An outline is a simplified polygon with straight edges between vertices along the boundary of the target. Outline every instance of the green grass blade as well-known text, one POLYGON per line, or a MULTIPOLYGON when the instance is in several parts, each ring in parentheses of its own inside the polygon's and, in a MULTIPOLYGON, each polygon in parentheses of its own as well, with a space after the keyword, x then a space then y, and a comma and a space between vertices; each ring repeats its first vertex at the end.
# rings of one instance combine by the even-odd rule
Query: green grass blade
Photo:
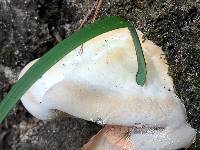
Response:
POLYGON ((20 80, 18 80, 16 84, 12 87, 10 91, 5 98, 0 104, 0 123, 1 123, 10 111, 24 94, 41 76, 57 62, 74 49, 90 39, 91 39, 99 35, 112 30, 129 26, 127 22, 123 19, 120 17, 107 17, 106 19, 98 21, 92 24, 91 24, 77 32, 73 34, 68 38, 62 41, 54 47, 47 53, 38 60, 24 75, 20 80))
POLYGON ((138 63, 138 72, 136 78, 137 83, 140 85, 144 85, 144 83, 146 79, 146 72, 147 74, 145 62, 142 50, 139 39, 136 32, 135 28, 130 27, 130 26, 125 20, 120 17, 107 17, 106 19, 98 21, 92 24, 91 24, 77 32, 73 34, 68 38, 64 40, 51 49, 50 51, 43 56, 34 64, 12 88, 5 98, 0 104, 0 123, 1 123, 9 112, 15 105, 18 101, 31 86, 49 69, 56 63, 71 51, 90 39, 91 39, 99 35, 112 30, 125 27, 129 27, 130 32, 131 31, 134 44, 135 44, 138 63))
POLYGON ((137 57, 138 67, 138 71, 136 76, 136 80, 137 84, 143 86, 145 84, 147 72, 145 60, 143 52, 140 41, 135 28, 134 26, 130 27, 129 28, 129 29, 131 33, 132 38, 134 43, 137 57))

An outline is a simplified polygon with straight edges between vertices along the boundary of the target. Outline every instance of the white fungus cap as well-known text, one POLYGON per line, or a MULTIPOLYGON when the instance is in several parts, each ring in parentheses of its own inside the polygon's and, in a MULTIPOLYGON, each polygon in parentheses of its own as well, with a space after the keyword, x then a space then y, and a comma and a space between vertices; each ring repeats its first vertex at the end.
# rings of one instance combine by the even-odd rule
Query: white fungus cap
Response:
MULTIPOLYGON (((146 40, 141 43, 144 53, 147 69, 147 79, 144 86, 139 86, 136 82, 136 75, 138 67, 137 62, 137 58, 133 41, 130 32, 127 28, 120 28, 100 35, 88 41, 71 52, 58 62, 41 77, 24 95, 21 99, 22 102, 28 111, 36 117, 40 119, 46 119, 55 118, 57 111, 52 110, 58 110, 80 118, 105 124, 128 126, 132 126, 138 123, 155 127, 172 128, 178 128, 181 126, 186 125, 186 119, 184 106, 174 92, 172 79, 168 74, 168 66, 166 63, 162 50, 150 41, 146 40), (80 54, 81 48, 83 48, 83 53, 80 54)), ((189 126, 190 131, 188 135, 189 141, 195 137, 195 131, 189 126)), ((20 76, 22 76, 24 73, 35 61, 34 61, 25 67, 20 76)), ((140 40, 142 42, 142 33, 137 30, 140 40)))

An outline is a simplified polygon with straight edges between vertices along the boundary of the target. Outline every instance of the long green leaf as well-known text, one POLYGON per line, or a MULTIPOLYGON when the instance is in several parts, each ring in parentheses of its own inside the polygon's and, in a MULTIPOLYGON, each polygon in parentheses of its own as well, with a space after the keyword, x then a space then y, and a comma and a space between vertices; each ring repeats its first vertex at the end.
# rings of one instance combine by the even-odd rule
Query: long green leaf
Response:
POLYGON ((51 49, 51 50, 39 59, 17 82, 12 88, 5 98, 0 104, 0 123, 1 123, 9 112, 15 105, 18 101, 31 86, 49 69, 56 63, 71 51, 90 39, 91 39, 99 35, 112 30, 125 27, 129 27, 129 25, 125 20, 120 17, 107 17, 106 19, 98 21, 92 24, 91 24, 77 32, 73 34, 68 38, 64 40, 51 49))

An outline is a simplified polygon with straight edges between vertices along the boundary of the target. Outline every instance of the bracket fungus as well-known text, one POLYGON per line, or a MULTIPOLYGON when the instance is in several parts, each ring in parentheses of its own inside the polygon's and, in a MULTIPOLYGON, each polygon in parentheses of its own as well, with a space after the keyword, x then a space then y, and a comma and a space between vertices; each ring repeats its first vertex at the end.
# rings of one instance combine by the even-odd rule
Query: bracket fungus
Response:
MULTIPOLYGON (((137 57, 135 51, 135 47, 130 32, 127 28, 120 28, 102 34, 84 43, 82 47, 80 46, 72 51, 53 66, 36 82, 32 86, 21 98, 22 103, 31 114, 40 119, 51 119, 59 116, 59 111, 87 120, 109 125, 104 128, 82 149, 87 149, 108 150, 106 149, 120 150, 125 149, 130 150, 134 149, 138 150, 165 149, 175 149, 187 147, 194 141, 196 133, 194 129, 186 122, 185 108, 180 99, 176 95, 174 91, 172 78, 168 74, 168 66, 164 57, 162 50, 152 42, 148 40, 141 42, 148 72, 145 84, 141 86, 136 83, 137 65, 137 57), (124 133, 126 133, 129 128, 128 138, 123 139, 124 133), (79 52, 83 47, 83 52, 81 55, 79 52)), ((21 76, 38 60, 34 60, 23 69, 20 75, 21 76)), ((137 31, 140 41, 142 41, 142 33, 137 31)))

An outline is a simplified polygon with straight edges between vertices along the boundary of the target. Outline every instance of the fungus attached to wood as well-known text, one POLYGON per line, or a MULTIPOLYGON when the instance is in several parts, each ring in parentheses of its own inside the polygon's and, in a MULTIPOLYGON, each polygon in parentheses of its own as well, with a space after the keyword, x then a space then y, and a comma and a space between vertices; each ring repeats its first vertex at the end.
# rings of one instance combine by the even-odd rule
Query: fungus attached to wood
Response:
MULTIPOLYGON (((84 149, 95 149, 100 150, 112 148, 115 150, 126 149, 137 149, 141 150, 160 149, 175 149, 187 147, 194 141, 196 132, 186 121, 185 109, 184 106, 174 92, 172 79, 168 74, 168 66, 165 59, 160 59, 161 54, 163 58, 163 53, 161 49, 150 41, 146 40, 141 43, 144 53, 148 73, 144 86, 141 86, 136 83, 136 76, 138 68, 135 47, 128 27, 110 31, 100 35, 86 42, 82 48, 84 49, 81 55, 79 53, 81 46, 75 49, 59 61, 44 74, 24 95, 21 100, 28 111, 36 117, 40 119, 52 119, 59 115, 58 110, 66 113, 86 120, 93 121, 103 124, 113 125, 105 128, 84 147, 84 149), (118 141, 121 132, 126 132, 130 126, 132 130, 131 129, 129 135, 123 142, 118 141), (135 130, 137 124, 141 125, 141 130, 135 130)), ((38 60, 35 60, 26 66, 23 70, 21 76, 38 60)), ((142 40, 142 33, 137 31, 141 42, 142 40)))

